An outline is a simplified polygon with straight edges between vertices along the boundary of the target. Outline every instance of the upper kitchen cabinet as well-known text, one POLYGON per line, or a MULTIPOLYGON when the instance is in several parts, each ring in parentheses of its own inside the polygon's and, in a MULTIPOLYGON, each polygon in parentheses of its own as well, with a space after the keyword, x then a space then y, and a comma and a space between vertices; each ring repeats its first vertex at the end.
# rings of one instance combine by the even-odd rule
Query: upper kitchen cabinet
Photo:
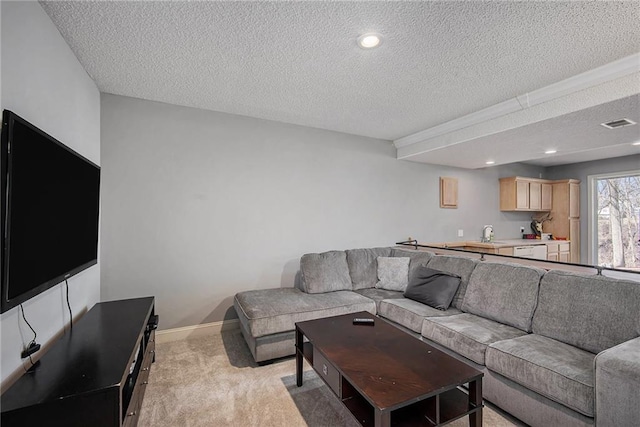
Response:
POLYGON ((551 181, 533 178, 517 177, 500 178, 500 211, 524 211, 543 212, 552 210, 553 188, 551 181))

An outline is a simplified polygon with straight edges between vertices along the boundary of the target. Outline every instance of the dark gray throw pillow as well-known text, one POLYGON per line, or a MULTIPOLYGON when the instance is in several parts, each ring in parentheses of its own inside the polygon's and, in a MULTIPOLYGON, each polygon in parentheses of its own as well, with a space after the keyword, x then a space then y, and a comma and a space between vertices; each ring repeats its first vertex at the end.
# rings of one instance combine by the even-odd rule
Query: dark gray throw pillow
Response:
POLYGON ((426 304, 434 308, 442 310, 447 310, 451 303, 461 281, 461 277, 442 271, 428 268, 423 264, 414 271, 403 297, 410 299, 426 304))

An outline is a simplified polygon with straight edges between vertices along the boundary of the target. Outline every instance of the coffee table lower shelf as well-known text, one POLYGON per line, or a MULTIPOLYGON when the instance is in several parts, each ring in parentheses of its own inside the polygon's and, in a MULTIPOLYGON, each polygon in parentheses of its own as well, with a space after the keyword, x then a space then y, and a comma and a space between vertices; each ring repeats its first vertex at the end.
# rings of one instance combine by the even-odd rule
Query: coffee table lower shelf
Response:
MULTIPOLYGON (((456 387, 401 408, 390 411, 390 426, 395 427, 430 427, 443 426, 460 418, 474 413, 481 410, 483 406, 474 404, 468 394, 456 387)), ((339 374, 338 389, 327 381, 326 372, 322 372, 322 368, 314 364, 314 349, 312 343, 306 341, 297 351, 312 367, 362 426, 375 426, 375 409, 346 378, 339 374)))
MULTIPOLYGON (((469 403, 469 399, 467 394, 458 389, 453 389, 443 393, 391 412, 391 426, 404 426, 429 427, 442 426, 475 412, 480 409, 469 403), (438 405, 440 411, 439 418, 440 422, 435 421, 438 419, 437 411, 438 405)), ((354 389, 354 393, 351 397, 341 398, 342 402, 362 426, 374 426, 374 408, 359 394, 354 389)), ((347 388, 343 385, 343 391, 347 388)))

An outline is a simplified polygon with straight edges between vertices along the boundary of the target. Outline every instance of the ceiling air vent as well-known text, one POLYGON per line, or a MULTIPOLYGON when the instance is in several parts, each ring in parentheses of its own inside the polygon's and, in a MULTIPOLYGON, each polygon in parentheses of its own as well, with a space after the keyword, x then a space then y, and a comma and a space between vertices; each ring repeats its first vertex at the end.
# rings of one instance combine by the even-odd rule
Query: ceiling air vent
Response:
POLYGON ((628 119, 624 118, 622 119, 616 120, 600 124, 603 126, 609 129, 613 129, 622 127, 636 124, 636 123, 628 119))

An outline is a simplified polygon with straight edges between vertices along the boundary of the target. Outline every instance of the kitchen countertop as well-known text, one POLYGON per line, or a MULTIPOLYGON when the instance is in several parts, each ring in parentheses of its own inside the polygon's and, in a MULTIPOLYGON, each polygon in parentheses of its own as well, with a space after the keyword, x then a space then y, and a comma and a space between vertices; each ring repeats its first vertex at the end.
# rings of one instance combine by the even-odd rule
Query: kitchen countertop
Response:
POLYGON ((556 243, 569 243, 569 240, 551 240, 529 239, 496 239, 492 242, 468 241, 447 242, 439 243, 427 243, 428 246, 432 246, 446 248, 475 247, 481 248, 494 249, 523 246, 546 245, 556 243))

